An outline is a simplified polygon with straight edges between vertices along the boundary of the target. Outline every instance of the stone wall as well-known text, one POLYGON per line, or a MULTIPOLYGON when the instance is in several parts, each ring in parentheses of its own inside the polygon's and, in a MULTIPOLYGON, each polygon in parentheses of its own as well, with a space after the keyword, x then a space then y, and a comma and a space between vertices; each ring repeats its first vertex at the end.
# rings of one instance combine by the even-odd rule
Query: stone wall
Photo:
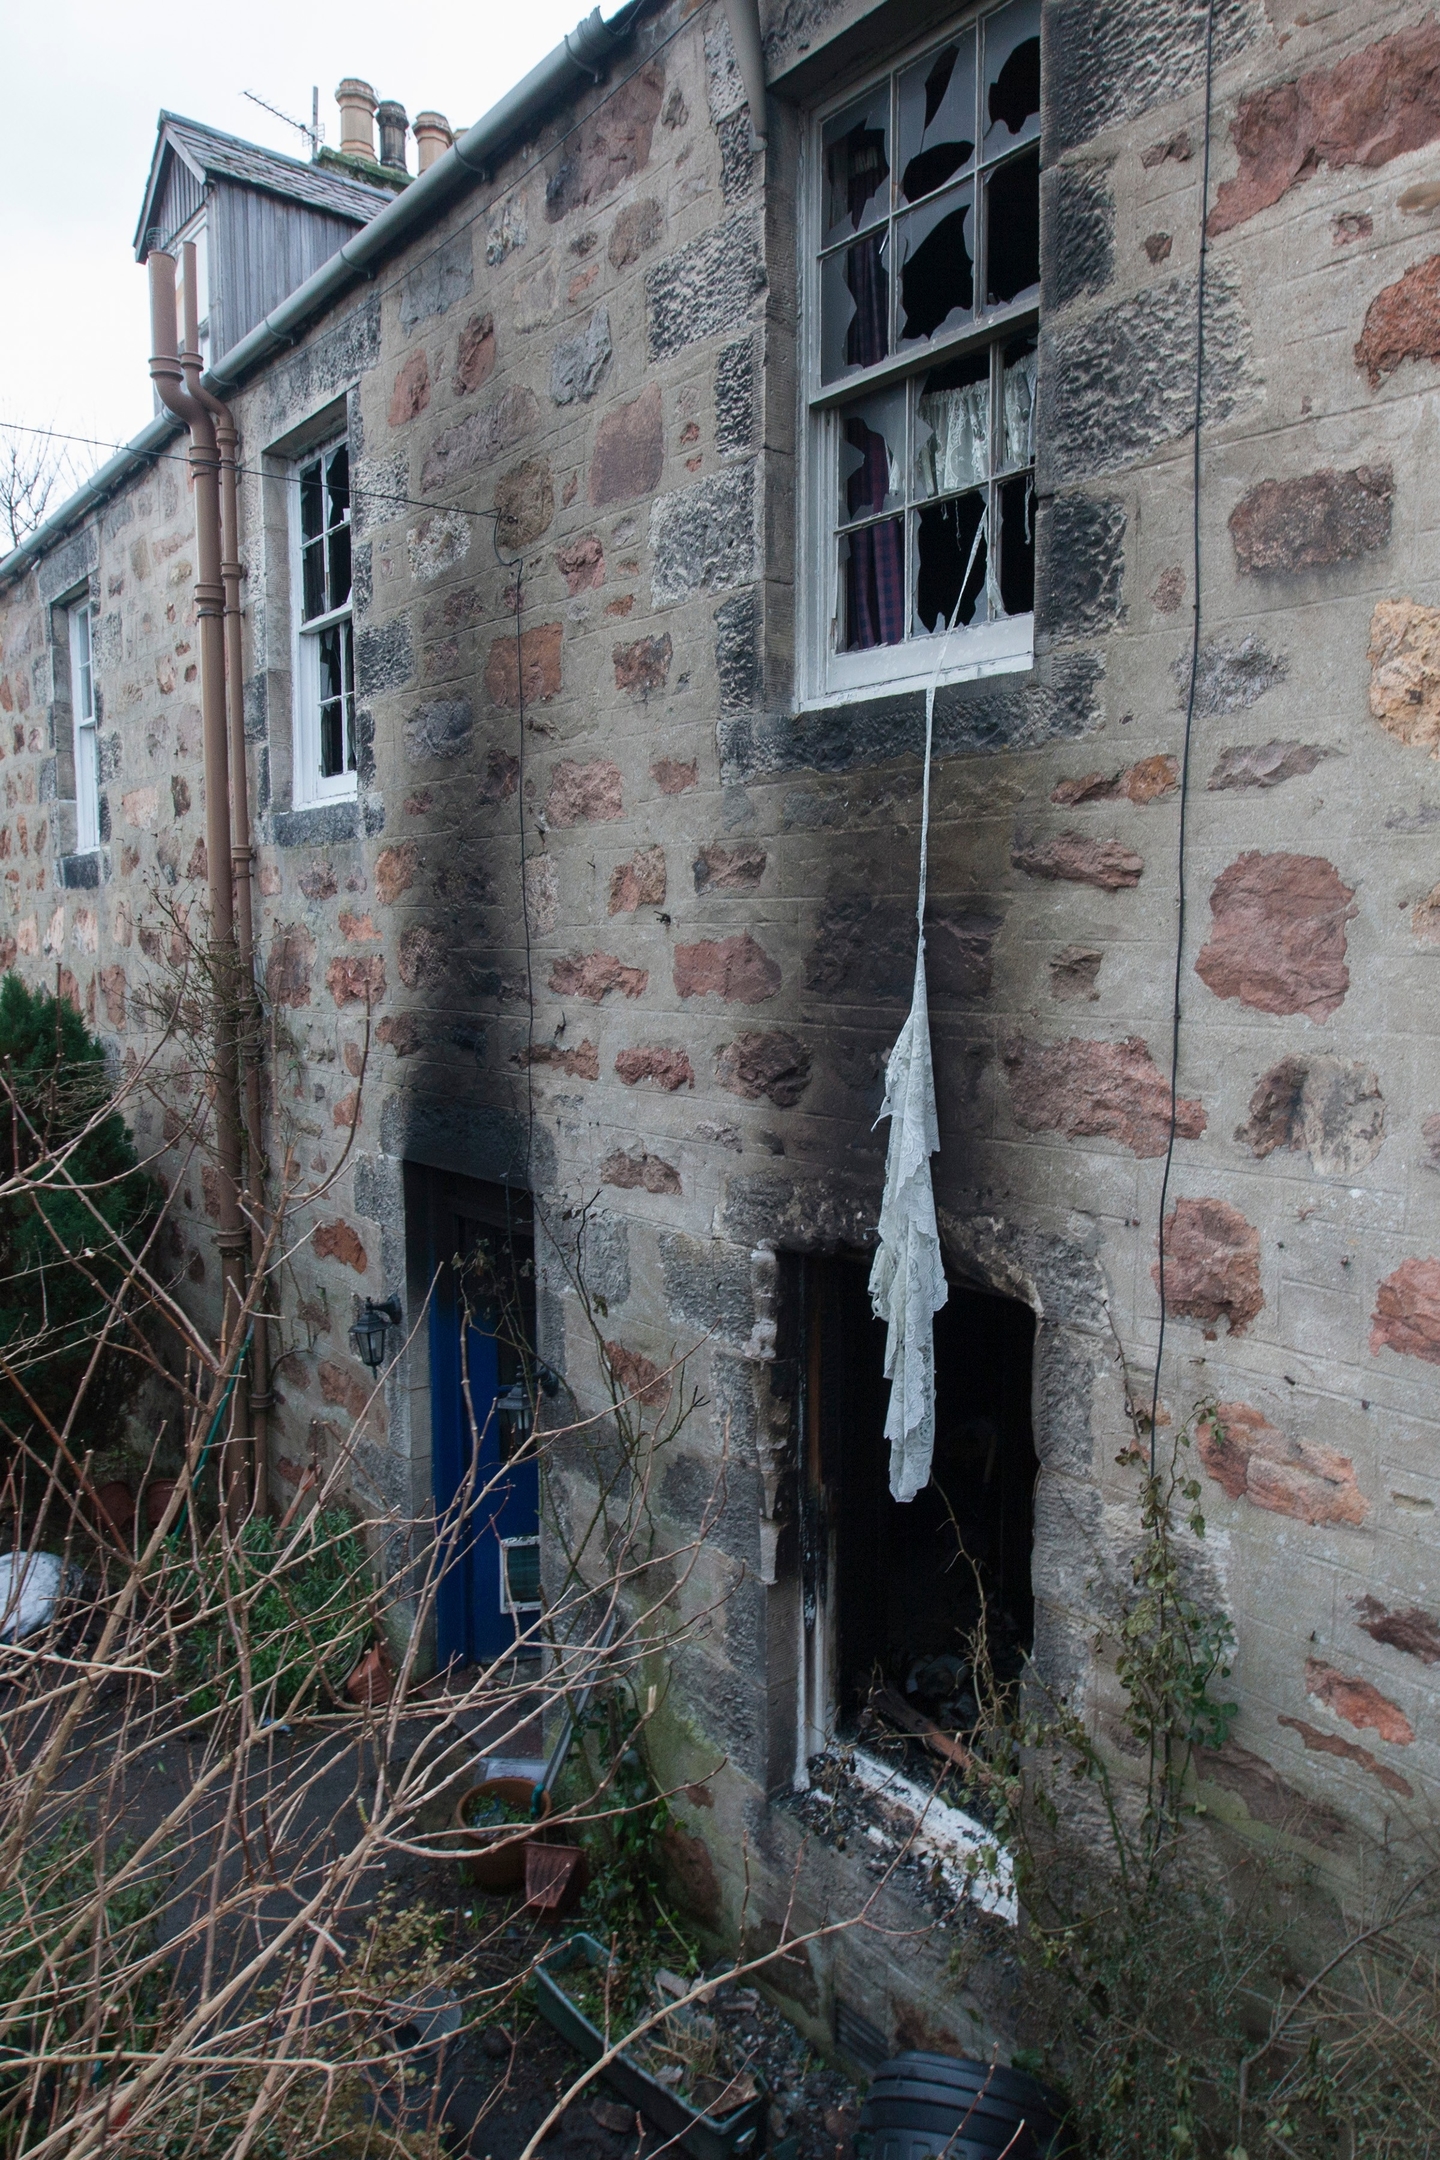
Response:
MULTIPOLYGON (((919 694, 797 715, 790 700, 796 116, 774 98, 768 159, 754 156, 719 7, 652 14, 617 83, 582 100, 238 400, 249 465, 343 396, 357 459, 357 645, 365 754, 356 806, 290 808, 288 568, 275 482, 246 480, 248 723, 255 763, 266 983, 278 1027, 276 1126, 325 1190, 286 1282, 274 1466, 280 1495, 339 1443, 364 1395, 345 1337, 355 1296, 404 1286, 403 1162, 530 1182, 551 1211, 597 1195, 610 1326, 622 1356, 662 1367, 688 1345, 706 1399, 659 1498, 682 1540, 725 1447, 728 1506, 686 1596, 726 1615, 686 1650, 664 1745, 713 1915, 736 1923, 746 1856, 762 1907, 780 1897, 801 1833, 767 1798, 793 1771, 794 1577, 784 1534, 792 1429, 768 1360, 777 1253, 865 1248, 884 1165, 880 1078, 911 981, 923 714, 919 694)), ((1169 1320, 1161 1436, 1218 1402, 1195 1436, 1210 1533, 1196 1557, 1238 1629, 1236 1739, 1214 1765, 1218 1810, 1303 1832, 1341 1869, 1347 1833, 1433 1791, 1440 1246, 1440 1091, 1433 1052, 1440 929, 1440 583, 1428 486, 1440 275, 1433 211, 1400 203, 1433 169, 1435 30, 1415 6, 1341 4, 1314 22, 1286 5, 1218 9, 1199 527, 1202 613, 1188 774, 1177 1143, 1164 1229, 1169 1320)), ((937 704, 929 942, 942 1138, 936 1186, 952 1269, 1036 1310, 1038 1655, 1112 1707, 1089 1651, 1093 1583, 1122 1560, 1134 1517, 1126 1398, 1148 1403, 1160 1307, 1154 1273, 1165 1148, 1194 570, 1191 483, 1203 109, 1203 10, 1048 6, 1040 553, 1034 671, 943 691, 937 704)), ((5 953, 36 974, 60 965, 121 1056, 140 1047, 131 989, 162 931, 147 885, 198 894, 199 790, 185 492, 169 466, 138 483, 3 605, 5 953), (45 606, 86 577, 100 614, 107 841, 95 889, 61 883, 45 606)), ((400 1379, 368 1417, 358 1497, 416 1510, 430 1491, 424 1395, 400 1379)), ((936 1978, 840 1948, 793 1984, 819 2026, 836 1987, 890 2032, 936 1978)), ((767 9, 771 60, 813 81, 860 9, 767 9)), ((542 1350, 586 1402, 603 1398, 576 1301, 555 1269, 541 1285, 542 1350)), ((214 1270, 192 1190, 176 1264, 214 1270)), ((1004 2025, 1001 1977, 977 2014, 1004 2025)))

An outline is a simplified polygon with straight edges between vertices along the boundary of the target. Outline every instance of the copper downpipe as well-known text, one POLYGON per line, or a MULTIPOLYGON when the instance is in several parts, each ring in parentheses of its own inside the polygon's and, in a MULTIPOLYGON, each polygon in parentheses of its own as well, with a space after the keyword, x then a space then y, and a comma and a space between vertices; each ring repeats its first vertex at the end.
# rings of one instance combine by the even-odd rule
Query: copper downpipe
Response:
MULTIPOLYGON (((151 376, 163 404, 187 425, 196 515, 197 576, 194 587, 199 639, 206 840, 216 1023, 214 1033, 214 1105, 222 1295, 221 1354, 229 1353, 245 1302, 245 1260, 249 1239, 241 1207, 242 1132, 239 1077, 240 1004, 233 896, 229 753, 226 712, 225 590, 221 572, 220 458, 213 415, 189 387, 178 350, 174 257, 157 250, 148 255, 152 333, 151 376)), ((249 1400, 244 1363, 237 1363, 229 1431, 221 1448, 221 1485, 226 1519, 237 1529, 249 1508, 249 1400)), ((187 262, 187 317, 194 312, 194 263, 187 262)))

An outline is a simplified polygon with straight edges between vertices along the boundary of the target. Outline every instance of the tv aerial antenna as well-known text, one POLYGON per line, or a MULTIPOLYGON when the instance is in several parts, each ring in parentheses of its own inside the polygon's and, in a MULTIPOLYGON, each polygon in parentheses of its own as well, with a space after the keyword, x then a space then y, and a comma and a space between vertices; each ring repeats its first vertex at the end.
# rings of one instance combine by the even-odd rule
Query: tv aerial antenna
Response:
POLYGON ((317 158, 325 136, 325 130, 319 118, 319 92, 318 85, 312 87, 312 100, 311 119, 308 124, 297 120, 252 90, 243 90, 243 96, 303 135, 309 143, 312 161, 317 158))

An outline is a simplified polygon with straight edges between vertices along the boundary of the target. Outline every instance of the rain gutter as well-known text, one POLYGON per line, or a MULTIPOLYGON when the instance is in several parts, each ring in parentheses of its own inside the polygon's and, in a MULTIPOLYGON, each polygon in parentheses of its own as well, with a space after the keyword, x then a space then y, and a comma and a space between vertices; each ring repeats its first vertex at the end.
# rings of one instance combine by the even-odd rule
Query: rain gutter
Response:
MULTIPOLYGON (((598 84, 648 0, 628 0, 607 23, 597 7, 437 160, 208 370, 202 378, 207 390, 229 397, 256 367, 294 344, 308 325, 356 283, 373 278, 380 264, 434 221, 454 197, 489 178, 501 154, 580 84, 598 84)), ((182 431, 169 412, 158 415, 0 563, 0 588, 12 583, 182 431)))

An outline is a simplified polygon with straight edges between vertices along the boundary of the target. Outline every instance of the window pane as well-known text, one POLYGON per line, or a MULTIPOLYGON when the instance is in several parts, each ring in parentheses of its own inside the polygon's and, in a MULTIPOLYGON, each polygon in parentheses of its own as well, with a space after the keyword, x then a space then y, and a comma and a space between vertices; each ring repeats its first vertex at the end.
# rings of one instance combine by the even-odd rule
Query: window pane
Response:
POLYGON ((903 501, 905 391, 901 389, 874 397, 844 410, 839 416, 840 452, 840 489, 839 518, 842 523, 882 512, 903 501))
POLYGON ((344 734, 342 701, 338 699, 331 703, 322 704, 320 715, 320 773, 322 778, 334 778, 344 773, 344 734))
POLYGON ((899 643, 905 635, 904 531, 901 518, 894 518, 841 537, 840 564, 843 579, 844 613, 840 639, 841 649, 854 652, 899 643))
POLYGON ((1035 405, 1038 358, 1036 336, 1032 333, 1009 342, 1003 356, 1002 424, 1001 469, 1033 464, 1035 460, 1035 405))
POLYGON ((307 621, 327 612, 325 590, 323 540, 319 539, 305 544, 302 554, 303 584, 303 620, 307 621))
POLYGON ((326 524, 331 527, 349 520, 349 474, 347 445, 341 443, 328 459, 326 472, 328 495, 326 524))
POLYGON ((323 528, 324 503, 320 462, 318 460, 302 469, 300 479, 301 535, 306 540, 318 537, 323 528))
POLYGON ((1040 93, 1040 0, 1015 0, 984 20, 985 76, 983 153, 990 158, 1039 133, 1040 93))
POLYGON ((975 150, 975 35, 973 30, 906 72, 899 81, 899 120, 900 194, 912 204, 935 190, 970 165, 975 150))
POLYGON ((1000 565, 999 584, 1001 601, 1007 615, 1025 614, 1033 610, 1034 588, 1034 475, 1027 474, 1003 483, 999 490, 1001 529, 999 556, 1000 565))
POLYGON ((94 717, 91 630, 91 623, 88 605, 82 605, 71 613, 72 635, 72 661, 75 680, 72 685, 72 701, 77 721, 88 722, 94 717))
POLYGON ((889 299, 888 238, 883 227, 846 249, 829 256, 822 265, 822 380, 831 381, 851 369, 871 365, 887 356, 889 299))
POLYGON ((915 490, 918 495, 933 496, 968 488, 989 477, 990 348, 930 371, 921 379, 916 406, 915 455, 915 490))
POLYGON ((354 656, 352 623, 347 620, 339 626, 341 644, 344 694, 345 771, 354 772, 357 765, 354 717, 354 656))
POLYGON ((931 205, 910 214, 897 225, 901 315, 899 342, 930 337, 940 330, 960 327, 974 309, 974 270, 972 238, 973 192, 969 183, 931 205))
POLYGON ((1007 304, 1039 288, 1039 151, 1037 147, 1000 166, 987 179, 986 285, 988 306, 1007 304))
POLYGON ((335 626, 322 632, 319 639, 320 696, 322 703, 339 698, 343 691, 341 631, 344 626, 335 626))
POLYGON ((347 524, 336 527, 328 537, 329 575, 329 604, 332 608, 342 606, 349 600, 351 587, 351 539, 350 528, 347 524))
POLYGON ((985 494, 977 492, 925 508, 917 516, 917 562, 915 603, 917 624, 927 632, 942 631, 952 624, 966 626, 989 619, 985 601, 986 571, 986 539, 978 532, 985 509, 985 494))
POLYGON ((826 122, 822 139, 825 202, 822 246, 859 231, 864 224, 885 214, 888 208, 889 146, 889 81, 878 86, 868 98, 826 122))

